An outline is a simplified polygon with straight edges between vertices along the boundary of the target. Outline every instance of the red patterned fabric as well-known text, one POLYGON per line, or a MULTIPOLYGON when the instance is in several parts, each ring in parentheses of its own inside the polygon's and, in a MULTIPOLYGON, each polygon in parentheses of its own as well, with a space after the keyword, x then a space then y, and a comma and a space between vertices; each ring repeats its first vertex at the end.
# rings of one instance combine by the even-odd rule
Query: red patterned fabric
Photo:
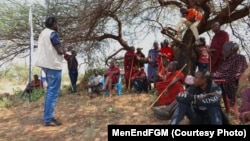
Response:
POLYGON ((221 78, 226 80, 226 83, 223 83, 223 86, 224 92, 229 99, 230 100, 230 104, 232 107, 235 103, 236 99, 236 93, 238 86, 238 78, 247 68, 248 67, 247 62, 245 56, 244 56, 240 54, 234 54, 225 60, 221 65, 216 73, 216 77, 221 78))

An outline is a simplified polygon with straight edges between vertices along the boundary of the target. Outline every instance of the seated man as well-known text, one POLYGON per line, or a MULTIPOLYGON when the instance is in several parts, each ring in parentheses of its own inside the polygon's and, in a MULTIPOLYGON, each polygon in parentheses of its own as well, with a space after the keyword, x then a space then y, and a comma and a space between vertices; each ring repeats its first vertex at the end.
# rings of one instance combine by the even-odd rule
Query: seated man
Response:
POLYGON ((209 71, 205 70, 199 70, 199 71, 195 73, 194 81, 194 85, 189 86, 183 93, 179 93, 176 97, 176 99, 178 103, 177 107, 171 119, 170 125, 174 125, 179 124, 182 119, 186 116, 187 116, 191 123, 192 124, 205 124, 222 125, 223 121, 224 114, 222 112, 220 105, 221 98, 222 92, 220 86, 213 82, 209 71))
POLYGON ((160 97, 158 101, 159 105, 168 105, 172 103, 174 101, 177 94, 184 91, 184 78, 185 80, 184 74, 180 71, 177 70, 177 63, 176 61, 171 61, 168 67, 168 70, 164 77, 164 80, 156 83, 156 88, 159 94, 163 93, 160 97))
POLYGON ((26 94, 26 93, 30 94, 34 89, 43 89, 43 82, 39 79, 38 75, 35 74, 33 77, 33 80, 29 83, 27 85, 22 95, 26 94))
POLYGON ((156 82, 156 83, 160 81, 165 81, 166 77, 166 73, 168 72, 168 66, 170 62, 169 59, 168 59, 165 57, 163 57, 162 60, 162 67, 161 71, 157 71, 156 74, 154 82, 156 82))
POLYGON ((109 92, 109 97, 112 97, 112 92, 114 85, 114 84, 118 83, 120 74, 120 68, 118 68, 115 64, 115 60, 113 60, 110 62, 110 66, 104 73, 104 77, 105 81, 102 91, 108 90, 109 92))
POLYGON ((152 109, 157 117, 159 118, 159 115, 165 115, 166 119, 169 119, 173 113, 176 107, 177 102, 175 100, 176 95, 179 93, 184 91, 184 78, 185 80, 184 74, 180 71, 177 70, 177 62, 175 61, 171 61, 168 66, 166 74, 163 76, 163 80, 156 83, 156 88, 159 94, 158 105, 160 106, 154 107, 152 109))
POLYGON ((183 24, 184 22, 188 27, 189 28, 190 28, 193 33, 193 34, 195 38, 196 41, 199 37, 199 35, 197 27, 201 21, 202 19, 202 14, 198 11, 196 9, 192 8, 187 9, 186 7, 182 7, 181 9, 180 7, 180 11, 181 13, 183 18, 181 18, 181 19, 177 24, 176 28, 177 34, 177 39, 181 41, 182 39, 181 35, 182 37, 181 27, 183 24))
POLYGON ((91 94, 92 92, 97 93, 99 94, 101 89, 102 89, 102 76, 98 74, 98 72, 95 68, 93 71, 94 73, 89 79, 87 87, 88 89, 88 94, 91 94))
POLYGON ((147 94, 148 90, 148 83, 147 76, 144 70, 144 68, 140 68, 132 75, 131 79, 131 83, 134 87, 136 89, 137 93, 142 93, 140 92, 145 91, 147 94))
POLYGON ((34 79, 32 81, 32 85, 34 89, 43 89, 43 84, 41 80, 39 79, 38 75, 34 75, 33 77, 34 79))

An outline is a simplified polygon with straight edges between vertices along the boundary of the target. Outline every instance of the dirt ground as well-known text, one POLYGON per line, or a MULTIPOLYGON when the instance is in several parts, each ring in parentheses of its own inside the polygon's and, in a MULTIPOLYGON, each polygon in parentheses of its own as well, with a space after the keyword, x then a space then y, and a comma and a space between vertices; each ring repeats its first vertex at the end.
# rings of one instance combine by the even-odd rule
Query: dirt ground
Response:
MULTIPOLYGON (((93 98, 91 98, 84 92, 80 92, 81 96, 77 95, 73 95, 65 92, 59 97, 55 112, 56 117, 64 124, 58 127, 44 127, 42 120, 44 99, 42 98, 34 102, 26 102, 14 105, 19 105, 9 108, 0 108, 0 141, 72 141, 106 141, 108 136, 107 125, 112 124, 141 124, 168 125, 169 120, 159 120, 154 116, 152 110, 148 107, 155 101, 156 97, 152 94, 137 94, 125 93, 121 96, 116 95, 112 98, 101 95, 97 95, 93 98)), ((186 124, 189 122, 185 119, 181 124, 186 124)), ((232 124, 238 124, 232 120, 232 124)))

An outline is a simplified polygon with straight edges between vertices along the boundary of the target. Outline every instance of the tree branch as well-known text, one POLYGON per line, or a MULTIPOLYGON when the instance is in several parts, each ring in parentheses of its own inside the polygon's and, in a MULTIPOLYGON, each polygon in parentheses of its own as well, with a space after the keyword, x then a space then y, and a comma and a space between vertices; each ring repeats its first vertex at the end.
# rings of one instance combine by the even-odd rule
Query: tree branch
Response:
MULTIPOLYGON (((120 49, 116 51, 116 52, 109 56, 107 57, 109 58, 105 59, 105 64, 108 65, 108 60, 113 59, 115 55, 117 55, 120 51, 124 50, 124 48, 120 48, 120 49)), ((115 58, 115 60, 116 60, 116 59, 115 58)))

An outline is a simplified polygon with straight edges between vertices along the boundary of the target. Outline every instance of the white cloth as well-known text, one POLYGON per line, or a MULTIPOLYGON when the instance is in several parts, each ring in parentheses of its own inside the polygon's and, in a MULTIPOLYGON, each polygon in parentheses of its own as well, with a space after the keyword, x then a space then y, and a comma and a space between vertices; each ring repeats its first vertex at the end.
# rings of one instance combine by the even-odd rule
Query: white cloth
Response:
POLYGON ((194 36, 196 40, 199 38, 199 35, 197 27, 199 25, 200 21, 197 21, 193 23, 189 21, 185 18, 181 18, 179 22, 178 22, 176 26, 177 34, 182 34, 182 32, 181 28, 184 23, 188 28, 190 28, 193 33, 194 36))
POLYGON ((35 65, 39 67, 52 69, 55 70, 62 70, 63 62, 63 55, 59 55, 56 50, 54 46, 52 44, 50 38, 51 33, 56 31, 46 28, 41 32, 40 36, 39 34, 38 44, 38 48, 36 56, 36 60, 35 65))
POLYGON ((100 83, 102 83, 102 76, 100 75, 94 76, 96 75, 92 75, 89 79, 88 85, 91 86, 95 86, 99 84, 100 83))

